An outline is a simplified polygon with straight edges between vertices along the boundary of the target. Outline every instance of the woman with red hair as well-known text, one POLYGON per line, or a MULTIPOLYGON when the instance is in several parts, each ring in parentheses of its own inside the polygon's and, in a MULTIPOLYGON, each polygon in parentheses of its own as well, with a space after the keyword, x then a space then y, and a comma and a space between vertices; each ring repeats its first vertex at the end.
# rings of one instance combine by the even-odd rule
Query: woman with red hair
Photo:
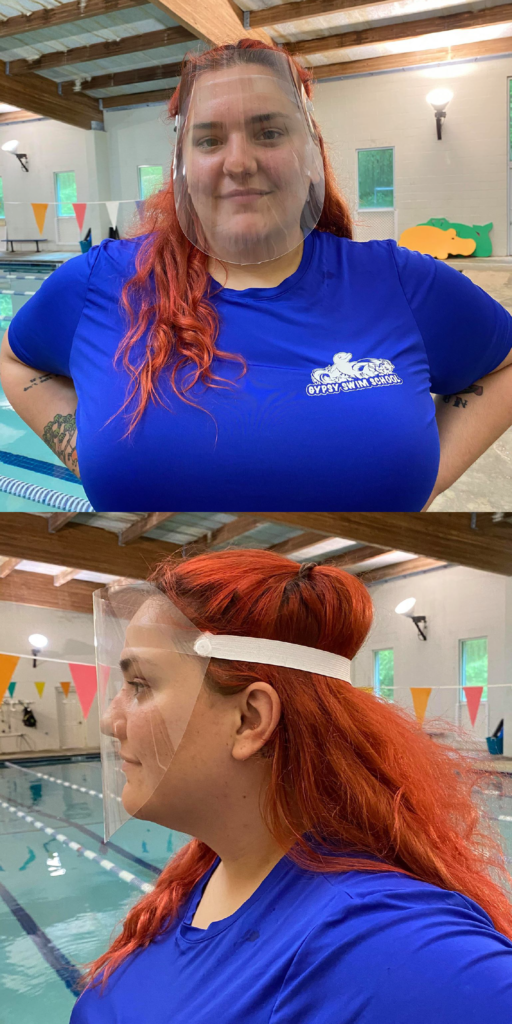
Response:
POLYGON ((511 880, 499 841, 472 792, 479 776, 462 753, 435 743, 404 710, 349 685, 347 668, 368 635, 372 613, 370 596, 360 580, 331 565, 298 564, 265 550, 228 550, 161 564, 150 577, 154 592, 128 626, 130 657, 122 659, 124 710, 102 720, 102 730, 120 743, 126 780, 121 798, 127 813, 194 836, 163 870, 153 890, 129 911, 120 934, 88 970, 87 984, 72 1013, 71 1024, 211 1024, 436 1024, 471 1024, 512 1020, 512 929, 511 880), (160 630, 153 651, 165 668, 163 622, 180 618, 202 633, 196 651, 204 655, 207 636, 214 651, 181 741, 155 787, 151 757, 155 704, 175 726, 177 701, 183 706, 190 680, 169 666, 166 685, 161 672, 142 668, 151 630, 160 630), (249 660, 234 658, 230 642, 249 660), (277 648, 286 652, 281 659, 265 652, 277 648), (172 611, 161 615, 162 599, 172 611), (215 656, 215 644, 229 656, 215 656))
POLYGON ((95 510, 269 510, 419 511, 457 479, 512 423, 512 317, 501 305, 453 268, 387 240, 354 243, 348 205, 339 191, 311 105, 311 73, 278 48, 244 38, 238 44, 189 55, 168 111, 177 121, 173 174, 163 189, 146 202, 142 222, 127 240, 107 240, 59 268, 13 319, 3 343, 2 386, 17 412, 82 480, 95 510))

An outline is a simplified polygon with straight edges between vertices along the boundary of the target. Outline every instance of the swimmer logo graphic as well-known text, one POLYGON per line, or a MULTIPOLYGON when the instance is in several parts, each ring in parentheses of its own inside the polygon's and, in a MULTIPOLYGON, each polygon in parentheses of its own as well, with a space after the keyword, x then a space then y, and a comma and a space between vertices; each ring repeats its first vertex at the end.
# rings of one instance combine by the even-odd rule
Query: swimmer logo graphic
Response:
POLYGON ((352 360, 352 353, 340 352, 333 355, 333 364, 326 367, 313 370, 311 376, 313 383, 307 386, 306 391, 308 395, 312 396, 363 390, 378 386, 398 385, 403 383, 402 379, 394 372, 394 365, 390 360, 379 358, 365 358, 358 360, 352 360))

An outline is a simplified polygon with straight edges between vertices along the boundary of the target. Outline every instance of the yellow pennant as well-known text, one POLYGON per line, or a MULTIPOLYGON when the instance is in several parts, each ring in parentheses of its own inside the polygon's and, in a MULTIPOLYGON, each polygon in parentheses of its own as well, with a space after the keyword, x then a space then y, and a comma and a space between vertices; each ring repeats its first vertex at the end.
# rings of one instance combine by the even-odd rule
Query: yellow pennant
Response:
POLYGON ((71 683, 69 681, 67 682, 61 682, 60 684, 66 698, 68 697, 69 692, 71 683))
POLYGON ((42 698, 43 693, 45 686, 45 682, 35 682, 35 685, 37 690, 39 694, 39 697, 42 698))
POLYGON ((431 688, 425 687, 410 687, 414 708, 417 720, 422 724, 424 720, 428 703, 432 690, 431 688))
POLYGON ((32 207, 37 226, 41 236, 43 233, 45 224, 45 220, 48 207, 48 203, 31 203, 32 207))
POLYGON ((374 693, 374 687, 372 686, 366 686, 364 687, 355 687, 359 690, 366 693, 374 693))
POLYGON ((0 704, 3 699, 15 670, 19 661, 19 657, 7 654, 0 654, 0 704))

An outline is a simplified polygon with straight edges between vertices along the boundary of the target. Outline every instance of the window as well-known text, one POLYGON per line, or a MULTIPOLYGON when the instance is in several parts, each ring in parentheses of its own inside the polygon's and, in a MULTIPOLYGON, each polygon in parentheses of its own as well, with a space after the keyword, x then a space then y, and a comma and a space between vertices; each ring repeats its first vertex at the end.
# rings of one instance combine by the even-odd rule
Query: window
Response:
POLYGON ((482 701, 487 701, 488 677, 488 660, 487 637, 460 641, 460 650, 461 703, 466 703, 466 697, 462 688, 466 686, 483 686, 482 701))
POLYGON ((70 217, 75 215, 72 204, 77 202, 77 195, 75 171, 68 171, 64 172, 55 172, 55 192, 57 204, 57 217, 70 217))
POLYGON ((3 192, 3 180, 0 176, 0 219, 5 219, 4 199, 3 192))
POLYGON ((509 81, 509 159, 512 163, 512 77, 509 81))
POLYGON ((374 694, 392 702, 394 691, 394 653, 393 649, 381 649, 373 652, 374 656, 374 694))
POLYGON ((365 209, 394 208, 394 151, 392 147, 383 149, 366 149, 357 151, 358 161, 358 209, 365 209))
POLYGON ((143 165, 138 167, 139 185, 139 197, 143 200, 147 198, 154 192, 159 190, 163 184, 163 166, 158 166, 143 165))

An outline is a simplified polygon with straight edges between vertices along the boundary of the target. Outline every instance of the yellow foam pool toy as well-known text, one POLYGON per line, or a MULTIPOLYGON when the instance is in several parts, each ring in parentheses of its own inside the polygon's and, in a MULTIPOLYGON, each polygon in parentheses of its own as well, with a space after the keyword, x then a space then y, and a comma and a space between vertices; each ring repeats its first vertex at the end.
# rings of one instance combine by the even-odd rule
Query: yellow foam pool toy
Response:
POLYGON ((429 225, 421 225, 405 229, 397 242, 402 247, 441 259, 447 259, 449 255, 458 255, 467 256, 472 254, 476 248, 476 240, 471 238, 461 238, 457 236, 455 227, 445 230, 429 225))

